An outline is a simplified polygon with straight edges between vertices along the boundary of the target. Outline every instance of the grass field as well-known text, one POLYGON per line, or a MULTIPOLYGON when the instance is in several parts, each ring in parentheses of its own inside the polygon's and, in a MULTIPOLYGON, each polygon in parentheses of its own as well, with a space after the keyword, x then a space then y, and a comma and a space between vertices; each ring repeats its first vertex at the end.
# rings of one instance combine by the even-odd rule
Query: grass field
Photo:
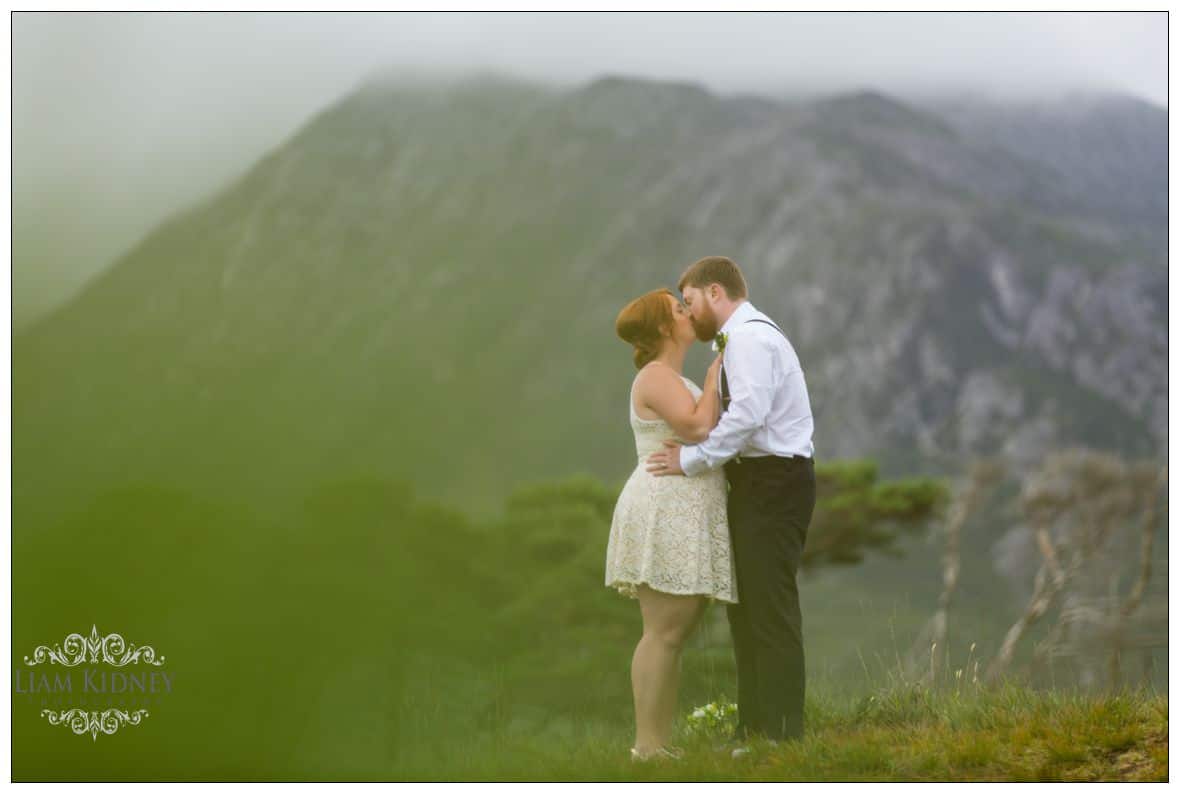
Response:
POLYGON ((1080 687, 1064 661, 1039 678, 1027 674, 1036 630, 1020 645, 1006 686, 988 690, 976 683, 1014 616, 1012 600, 983 564, 965 567, 947 638, 937 649, 936 687, 914 686, 926 673, 912 657, 939 594, 938 546, 915 536, 897 557, 872 557, 860 565, 815 571, 800 584, 807 666, 806 736, 802 743, 763 748, 738 762, 716 749, 726 726, 694 735, 690 717, 698 706, 736 698, 736 673, 725 610, 713 607, 684 652, 675 743, 687 751, 677 764, 635 766, 628 757, 635 729, 629 665, 643 626, 637 604, 603 585, 603 562, 614 492, 593 481, 569 481, 524 492, 491 524, 477 523, 377 478, 327 483, 307 494, 300 513, 288 520, 149 484, 110 492, 61 524, 14 535, 13 646, 16 658, 96 625, 166 654, 176 687, 148 702, 150 720, 95 739, 47 722, 42 709, 126 707, 126 697, 112 693, 80 705, 73 693, 15 694, 12 703, 14 781, 693 780, 1167 780, 1167 654, 1147 674, 1139 659, 1126 658, 1122 681, 1144 686, 1106 697, 1080 687))
POLYGON ((515 735, 508 726, 485 735, 479 741, 419 750, 417 762, 403 769, 404 779, 490 781, 1168 781, 1168 708, 1166 695, 1137 689, 1104 696, 1035 691, 1011 685, 990 690, 968 684, 958 688, 895 687, 855 701, 842 702, 835 693, 809 694, 807 705, 808 733, 803 740, 773 746, 756 742, 753 754, 734 761, 722 744, 723 732, 686 735, 684 718, 678 721, 676 745, 686 750, 681 760, 636 763, 629 760, 630 725, 607 727, 592 721, 552 735, 515 735))

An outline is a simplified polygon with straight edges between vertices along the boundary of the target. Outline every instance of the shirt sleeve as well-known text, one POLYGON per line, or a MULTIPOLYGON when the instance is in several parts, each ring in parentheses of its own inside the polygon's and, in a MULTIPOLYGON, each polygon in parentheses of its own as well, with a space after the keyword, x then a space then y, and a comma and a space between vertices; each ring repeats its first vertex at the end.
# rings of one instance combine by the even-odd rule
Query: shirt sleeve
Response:
POLYGON ((759 335, 751 330, 743 333, 733 333, 725 348, 723 362, 730 393, 730 404, 706 439, 697 445, 680 447, 680 466, 686 475, 693 476, 717 468, 737 456, 754 432, 765 423, 770 411, 774 382, 774 359, 771 351, 759 335))

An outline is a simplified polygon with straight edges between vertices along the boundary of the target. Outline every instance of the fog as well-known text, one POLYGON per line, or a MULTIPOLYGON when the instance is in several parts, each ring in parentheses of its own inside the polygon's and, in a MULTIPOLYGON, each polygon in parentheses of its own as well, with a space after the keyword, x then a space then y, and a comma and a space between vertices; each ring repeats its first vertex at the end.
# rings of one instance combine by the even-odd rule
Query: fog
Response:
POLYGON ((16 13, 12 17, 15 290, 17 323, 40 311, 110 262, 163 218, 218 188, 291 133, 308 117, 380 68, 453 73, 484 68, 546 82, 573 84, 607 73, 699 82, 716 91, 785 94, 825 93, 869 87, 897 95, 968 90, 1003 96, 1045 96, 1080 90, 1124 92, 1161 105, 1167 102, 1167 13, 442 13, 16 13))

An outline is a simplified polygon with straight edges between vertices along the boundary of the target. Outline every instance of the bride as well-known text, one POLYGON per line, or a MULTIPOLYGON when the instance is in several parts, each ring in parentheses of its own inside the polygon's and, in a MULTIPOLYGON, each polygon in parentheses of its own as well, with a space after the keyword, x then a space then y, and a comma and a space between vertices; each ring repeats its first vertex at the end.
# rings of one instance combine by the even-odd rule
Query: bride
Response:
POLYGON ((737 603, 737 591, 727 518, 727 482, 721 469, 692 477, 656 477, 645 470, 645 459, 671 437, 690 444, 703 441, 720 417, 718 383, 721 355, 710 364, 702 389, 681 374, 686 353, 697 338, 689 312, 669 289, 657 289, 641 296, 625 306, 616 319, 616 334, 634 347, 634 363, 639 370, 631 386, 630 421, 635 438, 638 464, 623 488, 615 507, 606 555, 606 585, 639 602, 644 630, 632 657, 631 672, 637 734, 632 759, 679 755, 678 749, 667 747, 676 711, 682 649, 704 613, 708 600, 737 603))

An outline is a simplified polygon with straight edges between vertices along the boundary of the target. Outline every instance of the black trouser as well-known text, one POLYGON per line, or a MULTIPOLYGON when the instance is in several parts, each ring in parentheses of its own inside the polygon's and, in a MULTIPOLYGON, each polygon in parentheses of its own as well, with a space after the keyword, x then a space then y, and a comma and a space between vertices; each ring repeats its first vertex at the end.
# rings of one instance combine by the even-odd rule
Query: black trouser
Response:
POLYGON ((762 457, 730 461, 724 466, 729 484, 728 517, 737 578, 738 603, 727 606, 738 673, 738 737, 745 737, 756 731, 776 740, 802 737, 805 677, 802 623, 796 577, 815 503, 816 487, 813 459, 805 458, 762 457))

